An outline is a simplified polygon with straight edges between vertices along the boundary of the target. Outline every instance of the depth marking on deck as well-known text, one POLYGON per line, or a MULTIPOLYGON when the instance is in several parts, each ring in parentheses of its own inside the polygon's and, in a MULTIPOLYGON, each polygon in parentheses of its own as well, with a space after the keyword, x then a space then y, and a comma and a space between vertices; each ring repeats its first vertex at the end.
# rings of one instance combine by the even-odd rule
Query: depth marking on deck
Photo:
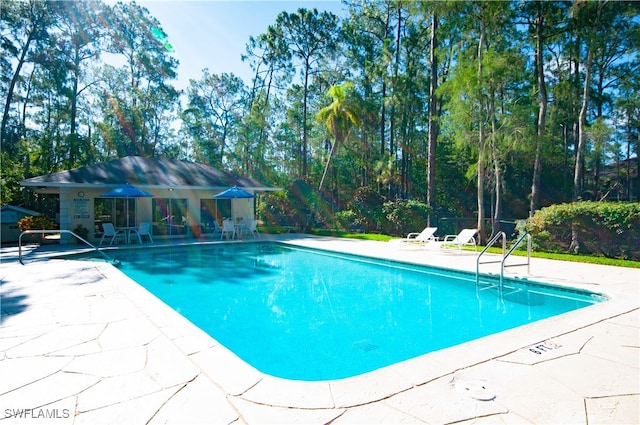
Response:
POLYGON ((562 345, 556 343, 550 340, 545 340, 545 341, 533 345, 527 348, 531 352, 539 355, 562 347, 562 345))

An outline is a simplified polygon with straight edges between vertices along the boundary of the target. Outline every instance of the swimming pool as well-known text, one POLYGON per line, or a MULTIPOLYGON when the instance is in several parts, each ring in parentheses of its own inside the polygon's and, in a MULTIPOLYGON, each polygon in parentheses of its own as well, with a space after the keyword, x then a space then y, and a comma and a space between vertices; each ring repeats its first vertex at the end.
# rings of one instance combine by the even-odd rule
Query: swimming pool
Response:
POLYGON ((601 297, 590 293, 508 280, 503 291, 482 285, 475 286, 475 275, 400 263, 291 247, 273 243, 208 245, 124 251, 115 254, 122 263, 121 270, 258 370, 277 377, 311 381, 338 379, 357 375, 424 354, 600 302, 601 297))

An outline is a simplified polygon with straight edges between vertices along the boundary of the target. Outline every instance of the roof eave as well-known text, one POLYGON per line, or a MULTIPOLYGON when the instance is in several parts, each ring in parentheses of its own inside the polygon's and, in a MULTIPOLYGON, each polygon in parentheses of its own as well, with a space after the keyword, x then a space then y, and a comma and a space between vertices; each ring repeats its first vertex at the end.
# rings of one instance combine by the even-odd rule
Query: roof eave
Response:
MULTIPOLYGON (((36 193, 59 193, 59 189, 67 187, 72 188, 103 188, 107 189, 119 186, 118 184, 83 183, 71 183, 49 182, 36 182, 24 180, 20 182, 20 186, 35 188, 36 193)), ((135 185, 142 189, 162 189, 185 190, 225 190, 229 188, 228 186, 187 186, 165 185, 135 185)), ((244 189, 259 192, 269 192, 282 190, 282 188, 277 187, 255 186, 237 186, 244 189)))

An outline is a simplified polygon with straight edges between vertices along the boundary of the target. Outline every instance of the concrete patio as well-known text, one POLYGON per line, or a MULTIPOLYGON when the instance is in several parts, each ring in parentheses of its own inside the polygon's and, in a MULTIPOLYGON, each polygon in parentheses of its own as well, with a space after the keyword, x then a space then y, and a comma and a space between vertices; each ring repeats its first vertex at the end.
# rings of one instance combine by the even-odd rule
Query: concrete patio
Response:
MULTIPOLYGON (((532 259, 530 276, 524 267, 509 268, 509 275, 602 293, 611 299, 593 306, 415 358, 353 378, 322 382, 291 381, 264 375, 247 364, 108 263, 45 259, 37 251, 28 253, 25 265, 18 264, 15 248, 0 251, 0 286, 2 322, 0 329, 0 425, 32 423, 79 424, 198 424, 285 424, 289 423, 322 424, 394 423, 439 424, 527 423, 536 424, 640 424, 640 270, 536 259, 532 259)), ((281 238, 284 243, 475 272, 477 254, 470 252, 454 253, 435 250, 401 250, 389 243, 290 235, 281 238)), ((496 273, 495 266, 485 266, 481 271, 496 273)))

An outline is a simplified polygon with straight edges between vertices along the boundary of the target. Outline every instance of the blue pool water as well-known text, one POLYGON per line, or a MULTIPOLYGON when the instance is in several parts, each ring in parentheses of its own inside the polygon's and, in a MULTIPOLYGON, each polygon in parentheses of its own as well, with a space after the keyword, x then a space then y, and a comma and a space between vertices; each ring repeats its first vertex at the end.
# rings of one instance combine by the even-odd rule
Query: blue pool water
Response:
POLYGON ((125 251, 115 255, 122 263, 121 270, 258 370, 277 377, 309 381, 335 379, 353 376, 424 354, 593 304, 602 300, 594 294, 551 288, 540 284, 528 285, 509 281, 503 292, 476 287, 474 275, 296 248, 268 243, 213 245, 125 251))

